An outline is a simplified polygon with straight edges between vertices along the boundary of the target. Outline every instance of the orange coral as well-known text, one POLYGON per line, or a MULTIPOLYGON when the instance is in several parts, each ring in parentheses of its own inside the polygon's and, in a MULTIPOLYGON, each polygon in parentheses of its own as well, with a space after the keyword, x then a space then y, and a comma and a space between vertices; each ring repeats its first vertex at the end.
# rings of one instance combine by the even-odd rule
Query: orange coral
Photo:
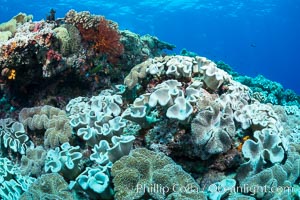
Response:
POLYGON ((238 151, 241 151, 242 149, 242 147, 245 141, 246 141, 251 138, 249 137, 251 136, 246 136, 242 138, 242 141, 237 148, 238 151))
POLYGON ((10 72, 9 76, 8 77, 9 80, 14 80, 16 77, 16 70, 15 69, 11 69, 10 72))
POLYGON ((108 61, 115 64, 119 56, 123 53, 124 49, 124 48, 120 41, 120 36, 116 27, 112 26, 112 24, 108 23, 110 22, 103 17, 102 17, 99 22, 98 26, 95 30, 94 28, 85 29, 82 24, 78 24, 77 26, 81 34, 84 41, 91 42, 94 44, 92 48, 98 53, 101 53, 107 56, 108 61))
POLYGON ((7 59, 12 52, 17 48, 17 42, 14 41, 12 42, 11 43, 7 45, 3 45, 2 48, 3 56, 2 54, 3 58, 7 59))

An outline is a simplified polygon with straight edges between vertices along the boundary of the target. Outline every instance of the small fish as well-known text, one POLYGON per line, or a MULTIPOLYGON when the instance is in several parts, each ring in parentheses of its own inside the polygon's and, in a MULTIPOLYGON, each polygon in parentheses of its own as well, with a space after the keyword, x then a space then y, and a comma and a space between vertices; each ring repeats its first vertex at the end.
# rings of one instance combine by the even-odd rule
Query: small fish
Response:
POLYGON ((100 79, 98 75, 95 75, 94 79, 97 84, 100 82, 100 79))
POLYGON ((254 43, 253 42, 250 46, 254 48, 256 47, 256 44, 254 43))

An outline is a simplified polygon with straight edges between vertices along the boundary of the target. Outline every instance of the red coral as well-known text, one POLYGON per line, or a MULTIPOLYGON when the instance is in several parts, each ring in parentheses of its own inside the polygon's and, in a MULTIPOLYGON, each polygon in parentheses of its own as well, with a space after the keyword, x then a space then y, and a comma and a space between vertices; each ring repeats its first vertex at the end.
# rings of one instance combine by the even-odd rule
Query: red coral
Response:
POLYGON ((62 57, 61 56, 60 54, 56 52, 52 49, 50 49, 46 54, 46 59, 50 61, 55 60, 56 61, 60 61, 62 57))
POLYGON ((123 54, 124 48, 121 42, 120 41, 120 36, 116 27, 114 27, 109 23, 110 22, 103 17, 99 20, 99 24, 97 28, 96 29, 92 28, 86 29, 83 28, 83 25, 79 24, 77 26, 82 36, 83 40, 87 41, 88 42, 93 42, 93 48, 97 53, 101 53, 107 56, 107 60, 114 64, 117 62, 119 56, 123 54))

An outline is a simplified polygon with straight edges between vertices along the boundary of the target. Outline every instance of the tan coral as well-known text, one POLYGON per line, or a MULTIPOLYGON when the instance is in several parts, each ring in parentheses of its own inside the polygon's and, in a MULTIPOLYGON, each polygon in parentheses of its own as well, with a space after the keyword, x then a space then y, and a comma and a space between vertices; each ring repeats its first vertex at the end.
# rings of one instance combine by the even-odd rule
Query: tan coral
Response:
POLYGON ((236 134, 235 129, 235 125, 233 119, 233 112, 229 105, 223 107, 218 101, 214 101, 206 108, 201 110, 193 120, 191 126, 192 139, 195 146, 198 151, 200 151, 201 157, 202 159, 206 159, 215 154, 224 153, 230 149, 233 144, 233 138, 236 134))
POLYGON ((146 76, 146 71, 148 64, 152 61, 148 60, 144 62, 140 64, 139 64, 132 68, 131 72, 129 74, 124 80, 124 84, 130 89, 132 89, 138 82, 139 78, 145 78, 146 76))
POLYGON ((26 127, 32 131, 45 129, 44 138, 45 138, 44 142, 44 146, 53 148, 59 146, 65 142, 68 142, 71 135, 72 130, 70 124, 69 126, 69 121, 65 112, 65 111, 59 109, 51 106, 45 105, 47 106, 39 107, 27 108, 23 108, 19 114, 19 121, 26 127))
POLYGON ((231 76, 224 71, 216 67, 218 66, 213 62, 204 57, 200 57, 198 56, 197 55, 196 60, 198 64, 198 70, 203 73, 203 80, 207 87, 212 90, 214 91, 217 90, 226 80, 227 82, 231 81, 231 76))
POLYGON ((253 131, 265 129, 263 128, 270 128, 275 130, 279 132, 281 132, 283 128, 277 115, 274 111, 270 105, 260 103, 257 101, 252 104, 248 105, 246 105, 241 109, 234 112, 234 117, 236 121, 240 123, 242 128, 245 129, 251 128, 253 131))

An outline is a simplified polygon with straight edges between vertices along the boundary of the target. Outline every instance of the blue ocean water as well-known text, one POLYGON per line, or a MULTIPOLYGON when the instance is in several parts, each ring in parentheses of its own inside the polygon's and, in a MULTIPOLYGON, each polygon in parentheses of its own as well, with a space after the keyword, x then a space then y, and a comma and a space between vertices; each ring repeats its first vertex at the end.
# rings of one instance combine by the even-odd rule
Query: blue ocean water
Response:
POLYGON ((34 0, 30 1, 0 0, 0 21, 3 22, 8 20, 19 12, 23 12, 34 15, 34 20, 38 21, 45 18, 51 8, 56 10, 57 17, 63 17, 68 10, 73 9, 77 11, 89 11, 93 14, 103 15, 119 23, 120 29, 128 29, 136 33, 156 35, 159 39, 176 45, 175 53, 179 53, 182 47, 215 61, 223 60, 241 74, 254 77, 260 73, 267 78, 280 83, 287 89, 292 89, 300 94, 299 72, 300 42, 299 38, 300 32, 300 0, 217 0, 213 1, 209 0, 141 0, 137 1, 127 0, 118 0, 102 1, 90 0, 84 1, 62 0, 52 1, 48 0, 40 1, 34 0))

